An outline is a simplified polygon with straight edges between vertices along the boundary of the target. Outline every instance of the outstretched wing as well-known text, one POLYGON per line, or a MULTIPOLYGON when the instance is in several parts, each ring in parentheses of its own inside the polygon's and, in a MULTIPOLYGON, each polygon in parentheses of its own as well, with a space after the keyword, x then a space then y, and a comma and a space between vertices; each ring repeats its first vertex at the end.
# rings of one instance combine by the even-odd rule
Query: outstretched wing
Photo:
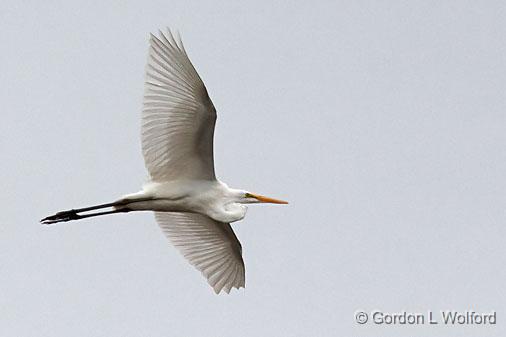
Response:
POLYGON ((155 212, 156 220, 165 234, 188 261, 204 275, 217 294, 223 289, 228 293, 234 287, 238 289, 245 286, 245 270, 242 255, 241 245, 229 224, 218 222, 206 216, 195 213, 167 212, 155 212))
POLYGON ((148 61, 147 66, 142 118, 142 148, 145 164, 153 181, 165 181, 181 179, 204 180, 215 180, 213 156, 213 137, 216 118, 216 112, 203 83, 188 57, 180 38, 175 39, 169 29, 165 36, 161 31, 159 37, 151 35, 148 61))

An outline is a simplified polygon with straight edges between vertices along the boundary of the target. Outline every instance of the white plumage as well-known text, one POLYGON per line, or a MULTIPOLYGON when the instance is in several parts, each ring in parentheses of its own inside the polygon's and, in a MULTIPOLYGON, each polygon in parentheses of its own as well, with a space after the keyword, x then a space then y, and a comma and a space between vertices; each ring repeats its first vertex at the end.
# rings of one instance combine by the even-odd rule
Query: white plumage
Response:
POLYGON ((191 264, 195 266, 206 278, 217 294, 222 288, 228 293, 232 287, 240 288, 245 286, 245 273, 241 245, 229 224, 218 222, 206 216, 196 213, 162 212, 156 212, 155 215, 158 222, 163 231, 173 244, 191 264))
POLYGON ((193 180, 215 180, 213 157, 213 137, 216 118, 216 111, 207 93, 205 86, 191 63, 183 47, 181 40, 177 43, 169 30, 167 37, 160 32, 160 39, 151 34, 148 63, 146 69, 146 77, 144 101, 142 120, 142 147, 146 165, 152 180, 159 181, 188 179, 193 180))
POLYGON ((142 151, 150 179, 140 192, 124 196, 115 202, 59 212, 40 221, 49 224, 114 213, 149 210, 155 212, 155 217, 163 232, 184 257, 204 275, 216 293, 245 286, 245 271, 242 255, 242 248, 229 223, 243 219, 246 213, 248 203, 287 203, 282 201, 240 190, 230 188, 215 178, 213 155, 213 137, 216 118, 216 110, 201 79, 190 61, 179 36, 175 38, 168 29, 167 34, 160 32, 159 37, 151 35, 147 68, 142 117, 142 151), (94 210, 110 207, 109 211, 89 213, 94 210))

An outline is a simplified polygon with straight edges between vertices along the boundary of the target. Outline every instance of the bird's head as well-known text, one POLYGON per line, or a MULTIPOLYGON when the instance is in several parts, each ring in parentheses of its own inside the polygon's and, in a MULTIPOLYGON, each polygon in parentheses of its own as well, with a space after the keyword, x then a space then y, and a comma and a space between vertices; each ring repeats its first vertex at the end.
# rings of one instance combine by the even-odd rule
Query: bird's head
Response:
POLYGON ((247 206, 243 204, 260 203, 267 203, 284 204, 288 204, 288 202, 252 193, 247 191, 234 189, 228 189, 226 200, 224 207, 225 213, 223 218, 215 219, 222 222, 232 222, 237 221, 243 219, 247 211, 247 206))

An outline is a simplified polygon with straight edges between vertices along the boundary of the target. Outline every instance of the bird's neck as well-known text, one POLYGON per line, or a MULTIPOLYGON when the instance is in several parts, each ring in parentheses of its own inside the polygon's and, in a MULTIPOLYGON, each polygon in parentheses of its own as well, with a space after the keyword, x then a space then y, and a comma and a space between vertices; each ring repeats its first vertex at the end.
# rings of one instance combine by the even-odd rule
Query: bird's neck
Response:
POLYGON ((245 217, 247 211, 247 207, 238 203, 233 202, 225 205, 223 207, 217 215, 218 219, 215 220, 217 220, 226 223, 230 223, 241 220, 245 217))

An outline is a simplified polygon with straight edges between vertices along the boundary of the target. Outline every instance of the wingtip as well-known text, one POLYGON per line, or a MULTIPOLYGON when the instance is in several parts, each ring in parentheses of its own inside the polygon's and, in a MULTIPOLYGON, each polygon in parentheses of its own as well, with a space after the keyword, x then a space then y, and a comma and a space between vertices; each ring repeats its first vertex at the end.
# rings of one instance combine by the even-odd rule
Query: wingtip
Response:
POLYGON ((218 289, 214 289, 213 287, 213 291, 214 291, 216 295, 218 295, 222 293, 222 291, 228 295, 230 295, 232 289, 236 288, 238 292, 240 289, 241 288, 245 288, 245 287, 240 285, 238 286, 233 286, 230 288, 222 287, 224 288, 218 289))

